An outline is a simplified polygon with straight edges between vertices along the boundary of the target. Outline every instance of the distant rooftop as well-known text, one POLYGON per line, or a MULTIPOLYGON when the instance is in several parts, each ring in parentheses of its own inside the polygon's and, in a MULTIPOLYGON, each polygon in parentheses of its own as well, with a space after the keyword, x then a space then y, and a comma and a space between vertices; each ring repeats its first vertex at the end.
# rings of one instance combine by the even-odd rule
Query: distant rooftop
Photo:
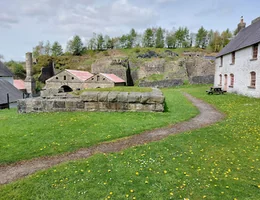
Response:
POLYGON ((119 77, 114 74, 111 74, 99 73, 115 83, 124 83, 125 81, 119 77))
POLYGON ((11 71, 0 61, 0 77, 12 77, 13 75, 11 71))
POLYGON ((66 69, 66 71, 67 71, 75 76, 81 80, 84 81, 88 79, 94 75, 90 73, 91 72, 76 70, 70 70, 66 69))
POLYGON ((7 94, 9 94, 9 99, 11 103, 14 102, 15 102, 19 99, 22 99, 23 97, 23 93, 10 83, 8 81, 4 80, 0 80, 0 104, 6 104, 7 102, 7 94))

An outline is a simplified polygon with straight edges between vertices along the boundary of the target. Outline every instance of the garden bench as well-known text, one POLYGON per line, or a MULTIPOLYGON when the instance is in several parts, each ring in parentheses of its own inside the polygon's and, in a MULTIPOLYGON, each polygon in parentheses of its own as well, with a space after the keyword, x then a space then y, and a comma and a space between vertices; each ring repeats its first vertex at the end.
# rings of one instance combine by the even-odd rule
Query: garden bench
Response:
POLYGON ((220 87, 211 87, 210 90, 205 91, 208 92, 206 93, 210 95, 211 94, 223 94, 227 91, 222 90, 222 88, 220 87))

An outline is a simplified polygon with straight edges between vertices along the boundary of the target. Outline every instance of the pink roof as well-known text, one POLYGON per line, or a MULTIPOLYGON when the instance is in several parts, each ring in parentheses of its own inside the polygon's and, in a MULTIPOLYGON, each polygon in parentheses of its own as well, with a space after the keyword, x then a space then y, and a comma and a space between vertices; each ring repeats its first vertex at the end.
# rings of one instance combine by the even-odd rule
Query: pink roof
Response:
POLYGON ((23 80, 14 80, 14 85, 17 89, 21 90, 25 90, 25 84, 23 80))
POLYGON ((74 70, 70 70, 66 69, 66 71, 67 71, 75 76, 81 80, 84 81, 88 79, 94 75, 89 72, 85 71, 74 70))
POLYGON ((99 73, 109 79, 115 83, 120 83, 125 82, 125 81, 114 74, 111 74, 99 73))

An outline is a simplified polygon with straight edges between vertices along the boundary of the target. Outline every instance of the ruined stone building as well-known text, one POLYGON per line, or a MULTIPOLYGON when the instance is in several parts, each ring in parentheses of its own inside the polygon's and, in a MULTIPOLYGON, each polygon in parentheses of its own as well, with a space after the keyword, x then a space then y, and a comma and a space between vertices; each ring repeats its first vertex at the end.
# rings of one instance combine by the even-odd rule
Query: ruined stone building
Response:
POLYGON ((93 76, 94 75, 86 71, 72 70, 65 69, 65 70, 46 80, 46 84, 45 89, 55 89, 59 90, 60 89, 64 91, 65 92, 70 92, 76 90, 80 90, 85 88, 85 81, 93 76))

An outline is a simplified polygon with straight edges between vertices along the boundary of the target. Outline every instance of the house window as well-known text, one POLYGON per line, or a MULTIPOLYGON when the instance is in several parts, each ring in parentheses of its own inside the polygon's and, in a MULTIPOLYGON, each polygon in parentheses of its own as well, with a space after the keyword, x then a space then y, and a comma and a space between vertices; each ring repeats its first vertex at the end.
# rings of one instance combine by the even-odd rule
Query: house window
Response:
POLYGON ((55 78, 58 80, 58 77, 55 78))
POLYGON ((64 80, 66 80, 66 76, 64 76, 64 80))
POLYGON ((72 80, 74 80, 74 77, 72 77, 72 80))
POLYGON ((100 76, 97 76, 97 81, 101 80, 100 79, 100 76))
POLYGON ((235 64, 235 52, 232 52, 232 63, 230 64, 235 64))
POLYGON ((253 59, 257 59, 258 55, 258 44, 254 44, 256 45, 253 45, 253 59))
POLYGON ((256 72, 252 71, 254 72, 250 72, 251 79, 250 86, 251 87, 255 88, 256 84, 256 72))
POLYGON ((230 74, 230 87, 233 87, 234 85, 234 74, 230 74))
POLYGON ((219 77, 220 79, 219 84, 221 87, 222 83, 222 75, 220 73, 219 77))
POLYGON ((223 65, 223 56, 221 56, 220 59, 220 67, 224 66, 223 65))

